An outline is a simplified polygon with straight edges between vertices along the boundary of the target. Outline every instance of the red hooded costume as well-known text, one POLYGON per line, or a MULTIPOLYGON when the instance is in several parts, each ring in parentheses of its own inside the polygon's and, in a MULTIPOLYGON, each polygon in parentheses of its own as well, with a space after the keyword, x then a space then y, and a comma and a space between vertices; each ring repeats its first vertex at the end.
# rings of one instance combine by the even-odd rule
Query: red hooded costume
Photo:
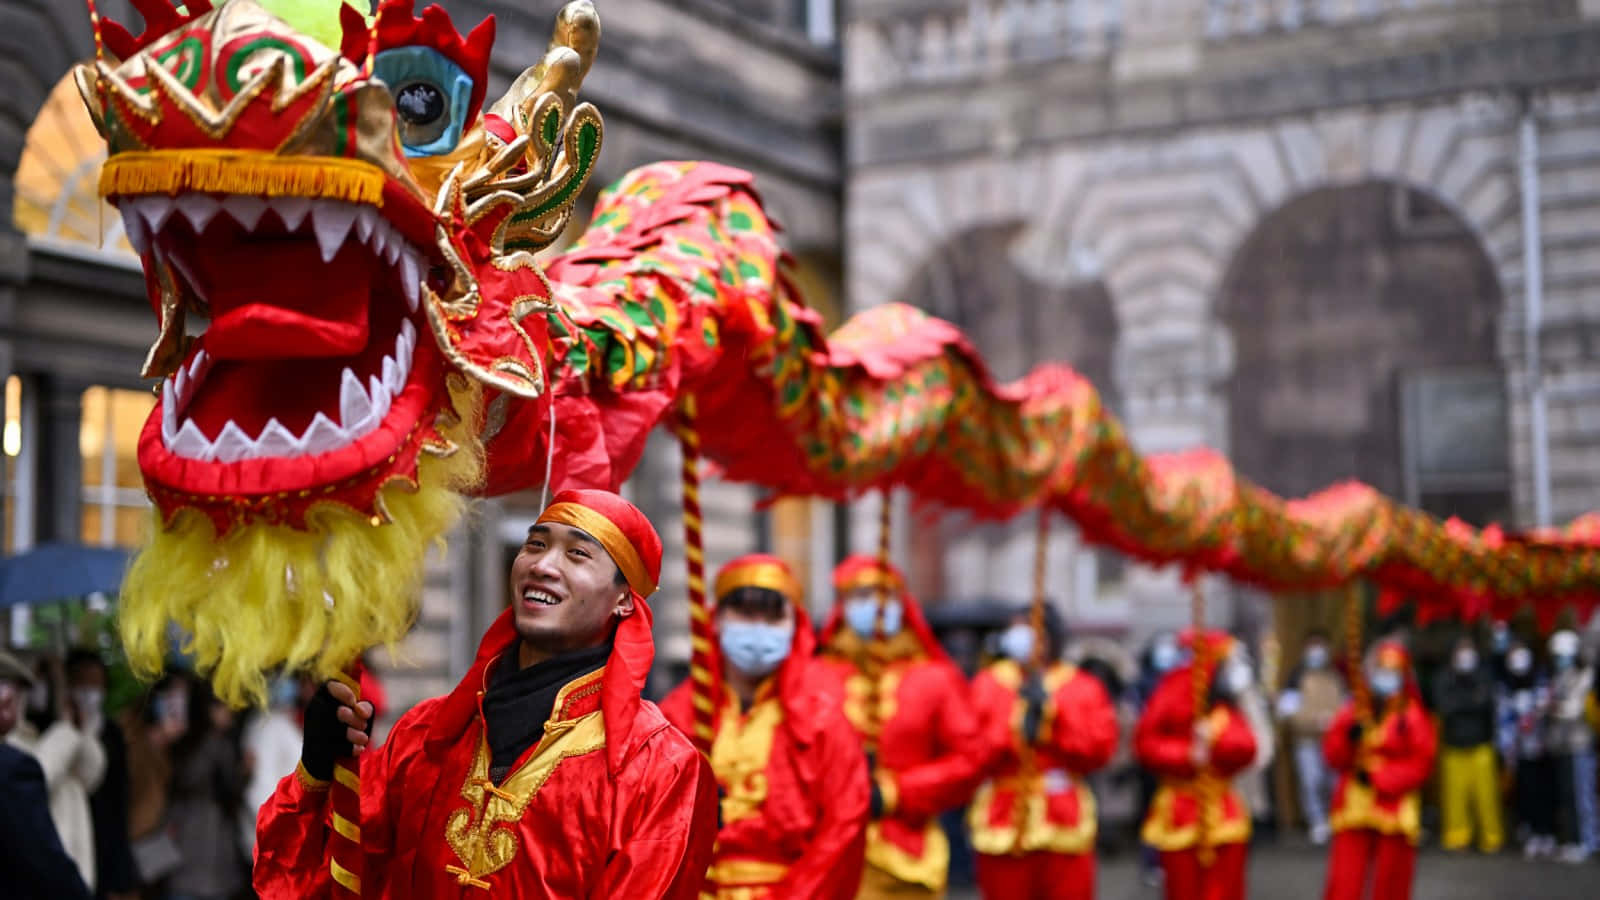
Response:
MULTIPOLYGON (((789 655, 760 687, 751 706, 744 710, 735 692, 724 689, 720 646, 712 644, 712 670, 717 700, 712 765, 723 793, 721 824, 705 896, 727 900, 846 900, 855 896, 862 874, 870 790, 864 754, 835 696, 830 693, 814 658, 815 638, 798 586, 783 561, 758 553, 731 561, 718 575, 715 593, 719 601, 740 587, 762 587, 782 592, 795 612, 795 628, 789 655)), ((693 682, 685 681, 663 700, 662 711, 672 723, 687 734, 693 719, 693 682)))
POLYGON ((1375 652, 1377 666, 1402 672, 1405 686, 1385 703, 1375 696, 1377 721, 1353 730, 1358 720, 1353 703, 1346 703, 1336 715, 1324 738, 1324 753, 1330 765, 1340 773, 1333 797, 1330 824, 1335 834, 1331 845, 1325 900, 1361 900, 1370 875, 1373 900, 1407 900, 1411 896, 1417 843, 1420 835, 1420 790, 1431 772, 1437 747, 1435 728, 1421 701, 1408 652, 1396 641, 1380 643, 1375 652))
MULTIPOLYGON (((1197 723, 1193 662, 1176 668, 1162 679, 1146 706, 1136 730, 1135 749, 1140 762, 1161 780, 1142 830, 1143 841, 1161 851, 1167 900, 1244 900, 1246 853, 1252 825, 1247 806, 1230 781, 1253 761, 1257 751, 1256 739, 1244 714, 1231 703, 1214 703, 1204 717, 1209 743, 1208 763, 1198 769, 1192 759, 1197 723)), ((1223 632, 1205 632, 1204 678, 1208 697, 1221 663, 1232 649, 1232 639, 1223 632)), ((1194 650, 1197 637, 1191 632, 1182 635, 1182 644, 1194 650)))
POLYGON ((830 691, 842 699, 846 716, 860 737, 875 754, 874 782, 883 800, 883 815, 867 828, 866 873, 861 897, 875 896, 872 885, 885 881, 919 886, 931 894, 943 893, 948 875, 949 845, 936 816, 967 801, 982 775, 981 743, 966 681, 935 640, 917 601, 906 591, 904 576, 894 567, 885 568, 874 556, 854 555, 842 562, 833 573, 837 601, 822 631, 823 653, 818 662, 827 676, 830 691), (903 623, 898 633, 885 640, 866 642, 842 622, 845 596, 855 589, 884 586, 901 605, 903 623))
MULTIPOLYGON (((539 519, 579 527, 605 547, 629 581, 636 612, 619 620, 606 665, 561 687, 542 735, 498 785, 488 778, 489 753, 481 703, 495 659, 519 646, 511 609, 488 629, 471 669, 450 695, 422 702, 400 718, 384 746, 361 756, 362 805, 359 838, 367 854, 364 897, 430 897, 695 898, 701 888, 715 832, 716 798, 710 767, 653 704, 639 698, 654 657, 650 610, 644 599, 654 588, 662 557, 658 536, 640 512, 617 495, 602 491, 563 491, 539 519)), ((326 787, 300 771, 284 779, 259 814, 254 886, 263 899, 328 897, 330 820, 326 787)))
POLYGON ((1020 694, 1026 675, 1021 665, 1005 659, 984 670, 973 682, 973 701, 981 720, 988 779, 976 793, 967 816, 974 848, 979 854, 978 881, 985 897, 1025 900, 1029 898, 1090 898, 1094 897, 1096 820, 1095 797, 1083 778, 1109 762, 1118 742, 1118 726, 1112 703, 1099 680, 1073 666, 1056 661, 1041 672, 1045 699, 1036 740, 1028 743, 1023 730, 1027 702, 1020 694))

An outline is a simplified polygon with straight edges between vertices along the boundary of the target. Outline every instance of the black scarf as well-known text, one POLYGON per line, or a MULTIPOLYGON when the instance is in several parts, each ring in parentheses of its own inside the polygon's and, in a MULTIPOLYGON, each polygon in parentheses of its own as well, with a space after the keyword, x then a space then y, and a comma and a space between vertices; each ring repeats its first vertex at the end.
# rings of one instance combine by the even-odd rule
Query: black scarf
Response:
POLYGON ((519 666, 518 648, 515 644, 502 655, 496 664, 482 702, 487 740, 491 754, 490 778, 497 785, 501 783, 524 752, 540 740, 545 724, 552 714, 556 696, 566 684, 605 665, 612 645, 608 642, 597 647, 566 653, 525 668, 519 666))

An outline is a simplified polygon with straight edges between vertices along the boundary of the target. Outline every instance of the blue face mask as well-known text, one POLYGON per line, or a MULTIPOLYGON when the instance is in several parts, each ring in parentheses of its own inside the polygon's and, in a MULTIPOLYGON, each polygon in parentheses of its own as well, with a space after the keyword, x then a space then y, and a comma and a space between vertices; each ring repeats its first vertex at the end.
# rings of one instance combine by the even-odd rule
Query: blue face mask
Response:
POLYGON ((1151 665, 1157 673, 1164 673, 1172 669, 1179 663, 1180 651, 1175 645, 1168 643, 1159 643, 1153 649, 1151 655, 1151 665))
MULTIPOLYGON (((874 636, 877 619, 877 599, 853 599, 845 602, 844 617, 850 628, 863 638, 870 640, 874 636)), ((884 603, 881 627, 881 636, 888 638, 897 635, 901 629, 903 612, 899 601, 891 599, 884 603)))
POLYGON ((1401 688, 1403 681, 1401 673, 1387 669, 1383 669, 1372 674, 1370 681, 1370 685, 1373 691, 1377 696, 1387 699, 1397 694, 1401 688))
POLYGON ((1034 642, 1033 628, 1025 624, 1016 624, 1007 628, 999 637, 999 650, 1008 658, 1019 663, 1026 663, 1031 659, 1034 642))
POLYGON ((299 695, 299 685, 296 679, 289 677, 281 677, 271 682, 271 695, 270 706, 281 708, 291 708, 298 705, 299 695))
POLYGON ((789 656, 794 632, 793 622, 786 625, 746 622, 726 622, 719 625, 719 642, 724 658, 729 665, 748 676, 763 677, 775 670, 789 656))

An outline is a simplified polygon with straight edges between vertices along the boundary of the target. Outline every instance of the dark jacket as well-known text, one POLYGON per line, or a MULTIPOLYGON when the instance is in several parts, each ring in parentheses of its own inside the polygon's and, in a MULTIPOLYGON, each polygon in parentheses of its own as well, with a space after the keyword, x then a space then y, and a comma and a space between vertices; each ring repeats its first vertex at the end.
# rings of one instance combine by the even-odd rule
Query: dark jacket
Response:
POLYGON ((1441 740, 1444 746, 1455 748, 1468 748, 1493 743, 1495 735, 1495 709, 1493 681, 1487 667, 1481 666, 1469 673, 1461 673, 1450 667, 1436 675, 1434 697, 1441 724, 1441 740))
POLYGON ((140 887, 128 829, 129 813, 129 779, 127 746, 121 728, 114 720, 106 719, 101 730, 100 739, 106 755, 106 772, 101 784, 89 798, 94 828, 97 877, 97 896, 130 892, 140 887))
POLYGON ((88 900, 91 896, 76 867, 63 848, 50 814, 48 796, 42 769, 31 755, 0 740, 0 872, 6 883, 5 896, 23 900, 88 900))

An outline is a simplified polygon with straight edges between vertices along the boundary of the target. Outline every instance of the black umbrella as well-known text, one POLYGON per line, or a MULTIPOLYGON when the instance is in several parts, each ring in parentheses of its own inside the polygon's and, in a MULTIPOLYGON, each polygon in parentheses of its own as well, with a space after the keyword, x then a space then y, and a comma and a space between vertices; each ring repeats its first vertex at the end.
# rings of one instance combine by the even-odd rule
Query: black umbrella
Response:
POLYGON ((0 560, 0 606, 35 605, 79 597, 98 592, 109 593, 119 589, 128 561, 128 552, 122 549, 94 547, 62 542, 43 543, 17 555, 0 560))

